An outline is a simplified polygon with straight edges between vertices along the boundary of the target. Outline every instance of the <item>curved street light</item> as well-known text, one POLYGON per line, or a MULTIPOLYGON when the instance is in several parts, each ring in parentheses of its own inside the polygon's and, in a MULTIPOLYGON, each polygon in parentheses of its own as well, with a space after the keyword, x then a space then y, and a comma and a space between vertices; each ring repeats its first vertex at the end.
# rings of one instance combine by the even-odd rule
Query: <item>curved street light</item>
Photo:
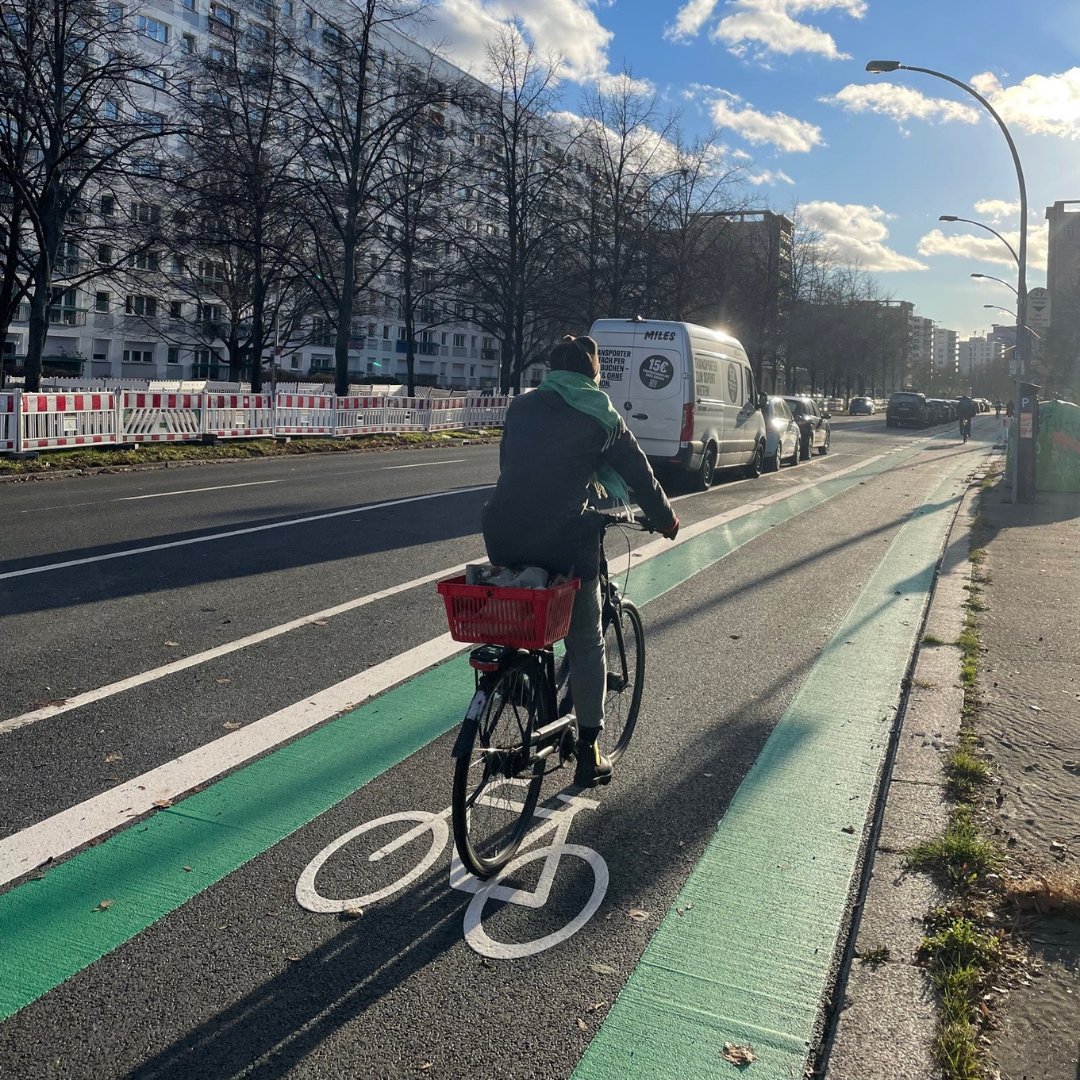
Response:
POLYGON ((1019 266, 1020 261, 1016 251, 1011 244, 1003 235, 984 223, 954 215, 939 215, 938 220, 944 222, 961 222, 971 224, 983 229, 991 233, 1001 241, 1007 248, 1012 256, 1014 261, 1019 266))
POLYGON ((1016 296, 1017 290, 1013 285, 1003 279, 994 276, 981 273, 976 273, 974 272, 969 275, 971 278, 991 280, 1002 284, 1009 288, 1016 296))
MULTIPOLYGON (((1016 371, 1014 390, 1017 409, 1022 411, 1021 384, 1028 370, 1025 328, 1027 300, 1026 269, 1028 205, 1025 179, 1018 152, 1010 132, 1000 116, 987 99, 971 86, 949 75, 932 69, 904 64, 897 60, 870 60, 864 69, 870 73, 887 73, 900 70, 917 72, 941 79, 959 88, 977 100, 996 122, 1006 141, 1015 167, 1020 199, 1020 226, 1018 251, 1013 252, 1018 268, 1016 322, 1016 371)), ((1033 438, 1020 438, 1012 482, 1013 504, 1021 500, 1019 475, 1025 473, 1024 501, 1033 501, 1035 496, 1035 467, 1033 438)))
MULTIPOLYGON (((1012 316, 1016 316, 1013 310, 998 305, 990 304, 984 304, 983 307, 989 309, 994 309, 1002 311, 1012 316)), ((1029 326, 1024 326, 1023 328, 1037 339, 1041 340, 1041 336, 1032 328, 1029 326)))

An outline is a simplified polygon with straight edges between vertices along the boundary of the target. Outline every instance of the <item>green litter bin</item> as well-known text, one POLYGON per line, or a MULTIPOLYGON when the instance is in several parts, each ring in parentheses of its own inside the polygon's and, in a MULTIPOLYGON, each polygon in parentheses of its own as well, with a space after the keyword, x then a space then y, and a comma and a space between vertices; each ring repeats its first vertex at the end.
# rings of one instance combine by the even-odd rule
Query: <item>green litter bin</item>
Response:
POLYGON ((1080 406, 1064 401, 1050 401, 1040 403, 1036 443, 1037 467, 1037 489, 1043 491, 1080 492, 1080 406))

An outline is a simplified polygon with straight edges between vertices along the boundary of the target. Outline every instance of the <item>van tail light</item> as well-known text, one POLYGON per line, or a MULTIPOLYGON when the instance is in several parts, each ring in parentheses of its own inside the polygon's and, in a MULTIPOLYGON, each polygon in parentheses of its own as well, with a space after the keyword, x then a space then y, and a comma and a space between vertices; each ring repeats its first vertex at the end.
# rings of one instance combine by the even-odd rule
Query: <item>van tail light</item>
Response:
POLYGON ((694 432, 695 420, 695 408, 694 404, 688 402, 683 405, 682 427, 680 433, 680 442, 685 443, 692 441, 694 432))

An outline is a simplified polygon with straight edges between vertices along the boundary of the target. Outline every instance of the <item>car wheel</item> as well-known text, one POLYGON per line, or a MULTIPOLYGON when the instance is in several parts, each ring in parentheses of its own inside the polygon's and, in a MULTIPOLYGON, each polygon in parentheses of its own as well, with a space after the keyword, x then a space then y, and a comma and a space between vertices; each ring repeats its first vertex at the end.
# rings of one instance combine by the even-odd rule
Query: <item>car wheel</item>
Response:
POLYGON ((790 460, 790 464, 794 466, 798 465, 800 458, 800 444, 797 438, 793 444, 793 449, 790 460))
POLYGON ((812 454, 813 448, 813 442, 812 433, 808 432, 806 436, 801 441, 800 447, 801 461, 809 460, 812 454))
POLYGON ((695 488, 700 491, 706 491, 710 489, 714 480, 717 454, 716 447, 710 443, 703 455, 702 461, 695 475, 695 488))
POLYGON ((764 443, 760 442, 756 447, 754 454, 750 461, 745 468, 745 475, 749 478, 755 478, 760 476, 763 470, 765 456, 764 447, 764 443))
POLYGON ((830 445, 831 435, 831 431, 827 431, 826 434, 824 443, 818 449, 819 455, 822 456, 828 454, 830 445))
POLYGON ((781 446, 779 440, 774 454, 765 458, 765 471, 770 472, 775 472, 779 471, 781 463, 781 446))

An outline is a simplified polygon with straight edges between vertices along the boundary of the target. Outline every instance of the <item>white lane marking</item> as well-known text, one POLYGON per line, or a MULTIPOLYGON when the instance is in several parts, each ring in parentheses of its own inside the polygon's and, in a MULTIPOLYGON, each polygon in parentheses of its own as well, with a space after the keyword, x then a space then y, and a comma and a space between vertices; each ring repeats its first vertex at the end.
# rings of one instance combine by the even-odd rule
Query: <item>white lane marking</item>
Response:
POLYGON ((410 678, 414 674, 470 647, 445 634, 261 719, 10 836, 0 841, 0 887, 52 858, 58 858, 154 808, 157 803, 172 800, 323 722, 410 678))
POLYGON ((382 510, 391 507, 454 495, 490 489, 493 485, 485 484, 387 501, 375 504, 319 514, 262 525, 242 528, 181 540, 149 545, 83 558, 47 564, 4 573, 0 573, 0 580, 51 572, 56 570, 99 562, 136 556, 158 551, 204 543, 346 516, 382 510))
POLYGON ((144 672, 71 697, 61 703, 42 707, 0 722, 0 735, 36 722, 86 705, 187 669, 311 624, 318 620, 328 619, 437 580, 463 572, 467 564, 459 564, 371 593, 194 654, 144 672))
POLYGON ((210 491, 215 491, 254 486, 260 486, 285 482, 281 479, 270 480, 226 485, 222 485, 192 489, 188 489, 155 493, 137 496, 124 497, 110 501, 135 501, 210 491))
POLYGON ((404 469, 409 469, 438 466, 459 463, 461 463, 467 459, 451 459, 453 460, 441 461, 425 462, 413 464, 383 467, 382 471, 388 471, 404 469))
MULTIPOLYGON (((445 634, 216 740, 110 790, 74 806, 0 841, 0 886, 42 864, 48 858, 58 858, 154 808, 155 801, 172 800, 335 715, 344 712, 366 699, 468 648, 445 634)), ((723 513, 705 522, 683 528, 674 544, 662 538, 631 554, 642 562, 715 526, 801 490, 795 487, 753 504, 751 508, 723 513)), ((890 451, 823 477, 813 483, 821 483, 886 456, 890 451)), ((612 562, 613 568, 628 562, 629 556, 612 562)))
MULTIPOLYGON (((69 698, 59 704, 43 706, 0 722, 0 735, 123 692, 302 627, 318 619, 328 619, 377 601, 463 571, 466 564, 458 564, 389 588, 313 613, 189 656, 69 698)), ((675 546, 712 529, 728 523, 763 507, 790 497, 799 491, 822 483, 877 461, 894 451, 888 451, 834 472, 819 476, 794 488, 783 488, 763 498, 680 529, 675 546)), ((633 560, 640 564, 670 548, 673 542, 658 539, 635 550, 629 557, 624 555, 610 560, 612 574, 624 573, 633 560)), ((702 492, 677 497, 673 502, 706 494, 702 492)))

